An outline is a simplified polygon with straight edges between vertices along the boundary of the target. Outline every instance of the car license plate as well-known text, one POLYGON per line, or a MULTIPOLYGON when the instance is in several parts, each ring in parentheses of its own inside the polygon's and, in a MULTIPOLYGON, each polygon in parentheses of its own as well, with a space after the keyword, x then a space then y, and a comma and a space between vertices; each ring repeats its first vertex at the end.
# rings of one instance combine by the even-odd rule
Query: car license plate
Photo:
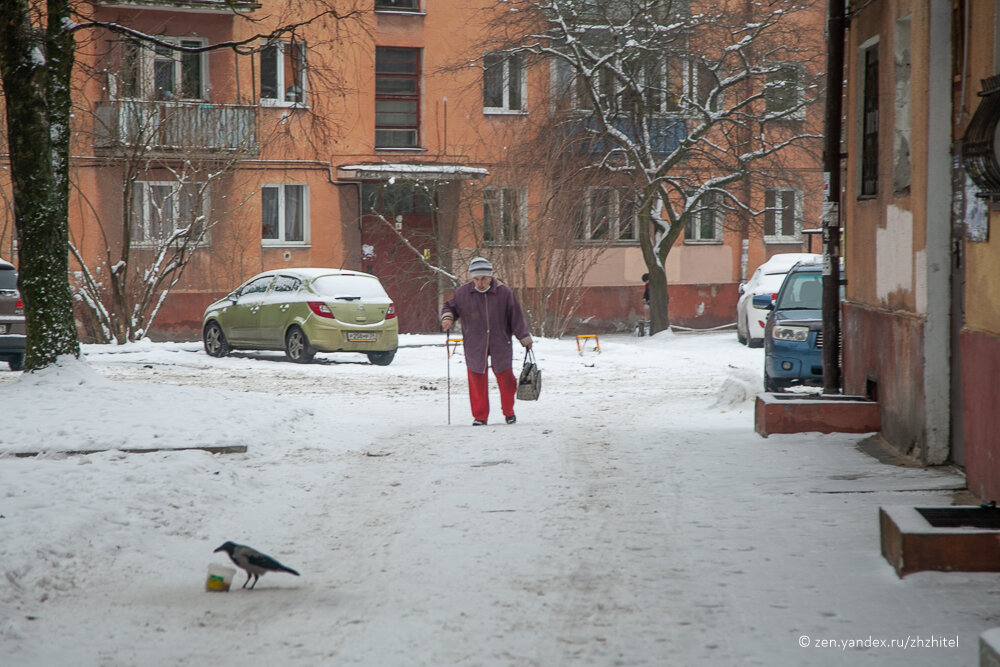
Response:
POLYGON ((350 342, 377 342, 377 333, 371 332, 347 332, 347 340, 350 342))
POLYGON ((6 324, 0 324, 0 334, 7 334, 8 332, 8 325, 6 324))

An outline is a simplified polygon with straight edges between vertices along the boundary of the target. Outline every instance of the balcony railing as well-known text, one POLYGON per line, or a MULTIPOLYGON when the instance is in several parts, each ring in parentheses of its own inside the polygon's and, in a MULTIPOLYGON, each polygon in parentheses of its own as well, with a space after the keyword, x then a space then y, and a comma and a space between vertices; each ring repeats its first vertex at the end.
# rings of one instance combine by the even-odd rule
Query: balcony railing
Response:
MULTIPOLYGON (((677 117, 656 117, 647 119, 648 143, 644 140, 641 128, 628 118, 619 118, 614 120, 614 127, 624 135, 628 141, 659 155, 666 155, 675 150, 687 137, 687 124, 685 119, 677 117)), ((554 140, 559 142, 567 149, 580 154, 601 154, 621 148, 619 144, 602 132, 596 118, 586 117, 570 117, 565 120, 554 135, 554 140)))
POLYGON ((172 11, 219 12, 231 13, 236 12, 251 12, 261 8, 261 4, 255 0, 97 0, 97 4, 111 5, 121 7, 132 7, 158 9, 172 11))
POLYGON ((173 102, 129 100, 98 101, 96 110, 97 122, 94 147, 115 150, 142 147, 148 152, 212 154, 237 152, 256 155, 259 151, 257 132, 258 107, 245 105, 225 105, 190 102, 173 102))

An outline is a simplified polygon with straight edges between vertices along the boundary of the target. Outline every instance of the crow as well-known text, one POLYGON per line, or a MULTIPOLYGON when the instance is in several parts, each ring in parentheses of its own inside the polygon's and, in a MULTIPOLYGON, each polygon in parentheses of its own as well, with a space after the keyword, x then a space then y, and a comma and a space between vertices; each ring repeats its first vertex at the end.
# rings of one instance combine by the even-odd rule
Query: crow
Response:
POLYGON ((268 571, 286 572, 299 577, 299 572, 285 566, 273 558, 250 547, 227 541, 212 552, 216 553, 221 551, 228 554, 233 563, 246 571, 248 576, 242 588, 246 588, 252 576, 253 580, 250 589, 254 588, 259 577, 268 571))

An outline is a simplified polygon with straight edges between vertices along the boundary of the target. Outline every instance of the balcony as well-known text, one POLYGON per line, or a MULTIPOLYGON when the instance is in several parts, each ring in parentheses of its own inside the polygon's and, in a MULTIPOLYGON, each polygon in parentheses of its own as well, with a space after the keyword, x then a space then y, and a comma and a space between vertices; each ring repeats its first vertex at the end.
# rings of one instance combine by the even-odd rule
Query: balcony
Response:
MULTIPOLYGON (((687 124, 684 118, 664 116, 646 119, 649 134, 648 143, 643 140, 641 128, 629 118, 617 118, 614 122, 614 127, 625 136, 628 142, 633 143, 658 155, 666 155, 675 150, 687 138, 687 124)), ((590 116, 570 118, 560 124, 553 140, 581 155, 602 154, 622 148, 619 144, 603 133, 596 118, 590 116)))
POLYGON ((258 107, 246 105, 224 105, 193 102, 174 102, 131 100, 98 101, 96 109, 95 148, 119 152, 144 146, 146 154, 179 155, 201 155, 234 154, 257 155, 259 151, 257 131, 258 107))
POLYGON ((157 10, 203 12, 247 13, 260 9, 261 5, 257 0, 97 0, 97 4, 111 7, 153 9, 157 10))

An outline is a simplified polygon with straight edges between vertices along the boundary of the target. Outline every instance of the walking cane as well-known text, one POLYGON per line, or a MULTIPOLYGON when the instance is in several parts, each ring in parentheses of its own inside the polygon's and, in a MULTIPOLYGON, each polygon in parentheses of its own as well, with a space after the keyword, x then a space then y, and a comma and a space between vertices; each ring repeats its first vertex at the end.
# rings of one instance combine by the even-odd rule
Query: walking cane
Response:
POLYGON ((449 341, 450 334, 447 330, 445 331, 446 337, 446 345, 447 367, 447 422, 450 426, 450 356, 449 341))

